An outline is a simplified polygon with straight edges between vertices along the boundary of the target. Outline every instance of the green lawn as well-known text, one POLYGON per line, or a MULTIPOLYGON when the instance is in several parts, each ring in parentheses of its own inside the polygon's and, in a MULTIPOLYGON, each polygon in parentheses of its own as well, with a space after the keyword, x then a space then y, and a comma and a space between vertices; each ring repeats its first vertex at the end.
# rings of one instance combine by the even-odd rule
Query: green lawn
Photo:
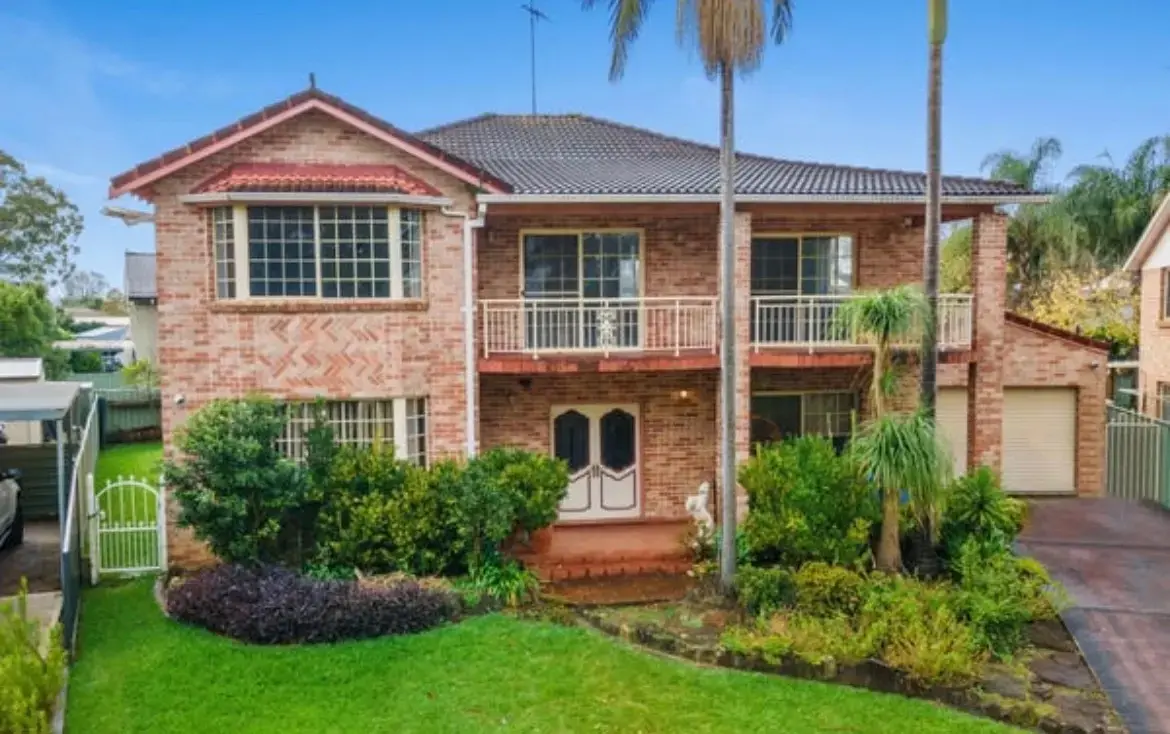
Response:
POLYGON ((109 481, 115 480, 120 474, 125 477, 134 476, 145 480, 153 485, 157 484, 161 472, 162 444, 158 442, 121 444, 111 446, 100 453, 95 473, 95 489, 100 489, 109 481))
POLYGON ((83 734, 131 734, 135 732, 268 732, 290 734, 301 732, 787 732, 1008 732, 1005 727, 922 702, 822 684, 698 667, 646 654, 589 631, 491 616, 415 636, 313 647, 248 647, 169 621, 157 610, 148 581, 99 588, 87 592, 82 615, 79 657, 69 682, 67 728, 83 734))

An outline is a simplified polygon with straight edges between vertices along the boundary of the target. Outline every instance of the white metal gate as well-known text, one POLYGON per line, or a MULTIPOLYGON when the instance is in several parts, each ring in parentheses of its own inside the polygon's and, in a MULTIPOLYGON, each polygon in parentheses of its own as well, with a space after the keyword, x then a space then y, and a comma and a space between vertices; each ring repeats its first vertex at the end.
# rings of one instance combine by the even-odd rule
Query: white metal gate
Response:
POLYGON ((167 567, 165 497, 161 476, 157 487, 137 477, 117 477, 95 493, 91 474, 87 481, 91 522, 91 566, 93 583, 97 584, 101 574, 119 574, 126 575, 150 573, 163 570, 167 567))

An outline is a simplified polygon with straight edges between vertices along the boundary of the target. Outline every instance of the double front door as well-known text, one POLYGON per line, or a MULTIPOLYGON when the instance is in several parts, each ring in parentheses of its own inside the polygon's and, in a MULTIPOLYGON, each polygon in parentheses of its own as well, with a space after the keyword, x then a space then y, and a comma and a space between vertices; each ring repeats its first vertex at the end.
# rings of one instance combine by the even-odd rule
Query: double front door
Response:
POLYGON ((552 452, 569 466, 568 491, 560 506, 561 521, 635 518, 641 515, 640 491, 638 409, 636 405, 578 405, 574 406, 554 406, 551 413, 552 452))
POLYGON ((640 345, 640 311, 641 305, 640 240, 638 232, 602 231, 598 232, 572 232, 526 233, 523 238, 523 294, 525 301, 525 336, 527 348, 539 350, 581 350, 634 348, 640 345))

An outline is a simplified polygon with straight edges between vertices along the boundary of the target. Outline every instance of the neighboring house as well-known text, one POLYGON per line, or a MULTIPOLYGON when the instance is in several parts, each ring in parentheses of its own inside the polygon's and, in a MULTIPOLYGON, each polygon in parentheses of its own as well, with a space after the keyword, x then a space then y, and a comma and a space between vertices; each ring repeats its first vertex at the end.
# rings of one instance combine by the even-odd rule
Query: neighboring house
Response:
MULTIPOLYGON (((718 477, 719 154, 715 148, 584 115, 484 115, 411 135, 332 95, 311 88, 113 178, 110 198, 132 193, 153 204, 156 225, 158 334, 165 437, 208 400, 260 391, 297 403, 284 444, 298 456, 310 421, 308 400, 325 397, 342 441, 368 441, 383 435, 410 461, 512 444, 561 456, 572 470, 557 532, 580 536, 600 523, 668 537, 673 551, 687 523, 684 499, 718 477)), ((832 328, 837 307, 856 291, 922 281, 925 179, 921 174, 789 161, 741 154, 737 166, 735 300, 738 375, 736 449, 742 461, 754 441, 815 432, 843 441, 867 406, 868 350, 832 328)), ((1002 468, 1010 490, 1094 494, 1101 485, 1106 355, 1101 345, 1005 314, 1006 218, 996 207, 1039 198, 1013 184, 969 178, 944 179, 943 219, 973 221, 973 294, 941 296, 940 420, 961 462, 1002 468)), ((918 389, 911 369, 894 404, 913 406, 918 389)), ((191 551, 176 533, 173 559, 191 551)))
POLYGON ((1170 197, 1166 195, 1125 263, 1124 269, 1140 277, 1138 385, 1139 409, 1147 414, 1170 420, 1170 197))
POLYGON ((102 360, 103 372, 114 372, 135 360, 135 345, 131 338, 129 317, 117 317, 117 321, 107 316, 107 325, 101 326, 73 335, 72 339, 55 342, 53 347, 67 351, 90 351, 98 353, 102 360))
POLYGON ((128 252, 125 255, 124 289, 129 306, 130 316, 130 333, 135 349, 135 358, 157 363, 157 333, 158 329, 156 279, 156 261, 154 253, 128 252))
MULTIPOLYGON (((43 361, 39 358, 0 358, 0 385, 19 385, 44 381, 43 361)), ((43 440, 44 435, 40 421, 9 421, 1 424, 9 445, 40 444, 43 440)))

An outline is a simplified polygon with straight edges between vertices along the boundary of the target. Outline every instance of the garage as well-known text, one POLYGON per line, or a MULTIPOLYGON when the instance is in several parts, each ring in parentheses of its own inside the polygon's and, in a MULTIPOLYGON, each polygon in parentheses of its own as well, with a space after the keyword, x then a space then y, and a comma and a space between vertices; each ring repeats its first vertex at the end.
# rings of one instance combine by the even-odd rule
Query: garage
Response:
POLYGON ((1003 482, 1008 491, 1032 494, 1063 494, 1075 492, 1077 392, 1074 388, 1006 388, 1004 392, 1003 461, 1003 482))
POLYGON ((936 417, 938 428, 949 448, 954 460, 954 471, 956 476, 966 474, 968 435, 967 404, 967 392, 965 388, 943 388, 939 390, 936 406, 936 417))
MULTIPOLYGON (((1077 392, 1075 388, 1009 388, 1004 389, 1003 418, 1003 485, 1009 492, 1032 494, 1066 494, 1075 492, 1076 446, 1076 414, 1077 392)), ((940 431, 951 448, 954 458, 956 475, 966 471, 968 433, 966 388, 945 388, 938 391, 937 418, 940 431)))

